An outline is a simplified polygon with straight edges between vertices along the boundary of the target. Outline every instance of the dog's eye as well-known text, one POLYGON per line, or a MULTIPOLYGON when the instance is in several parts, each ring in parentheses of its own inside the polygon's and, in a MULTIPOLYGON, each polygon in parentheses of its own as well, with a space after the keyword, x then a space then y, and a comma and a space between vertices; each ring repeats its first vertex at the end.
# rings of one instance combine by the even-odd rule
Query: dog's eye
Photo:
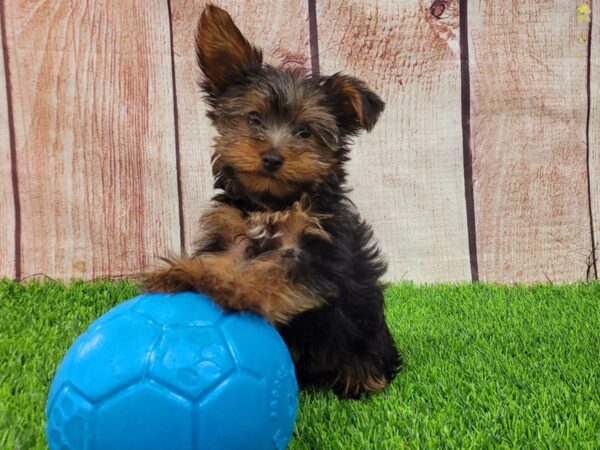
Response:
POLYGON ((250 126, 257 128, 261 128, 263 127, 263 123, 261 118, 258 112, 254 111, 251 111, 247 116, 247 121, 250 126))
POLYGON ((312 133, 309 127, 305 125, 300 125, 302 126, 297 127, 295 131, 295 135, 304 139, 310 138, 312 134, 312 133))

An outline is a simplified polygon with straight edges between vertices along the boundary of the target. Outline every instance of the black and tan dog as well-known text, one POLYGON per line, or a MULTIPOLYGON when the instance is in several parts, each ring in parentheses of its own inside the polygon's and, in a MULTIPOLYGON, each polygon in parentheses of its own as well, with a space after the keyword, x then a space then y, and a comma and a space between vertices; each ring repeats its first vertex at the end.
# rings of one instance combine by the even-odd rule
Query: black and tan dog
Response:
POLYGON ((211 5, 205 8, 199 23, 196 39, 198 62, 206 78, 202 85, 209 108, 208 115, 218 132, 212 161, 215 187, 223 191, 214 197, 212 207, 201 218, 201 230, 192 256, 169 259, 166 265, 146 275, 143 287, 148 291, 173 291, 192 290, 207 293, 224 308, 231 310, 250 310, 262 315, 278 327, 292 353, 299 383, 331 387, 341 397, 354 397, 384 388, 396 374, 400 360, 384 318, 382 286, 379 281, 386 268, 369 226, 359 216, 347 195, 345 164, 347 160, 349 139, 360 131, 372 129, 384 107, 382 100, 361 81, 345 75, 307 76, 299 71, 278 69, 262 63, 262 52, 247 41, 225 11, 211 5))

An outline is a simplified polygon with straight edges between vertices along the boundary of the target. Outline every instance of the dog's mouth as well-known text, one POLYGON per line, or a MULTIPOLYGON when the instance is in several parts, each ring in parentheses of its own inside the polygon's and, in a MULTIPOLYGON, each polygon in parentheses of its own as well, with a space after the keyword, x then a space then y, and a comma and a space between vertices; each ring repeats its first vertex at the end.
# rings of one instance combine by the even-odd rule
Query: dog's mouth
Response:
POLYGON ((279 184, 294 185, 301 184, 300 181, 286 176, 284 170, 270 171, 264 168, 260 168, 249 170, 247 170, 232 168, 231 173, 235 173, 238 180, 242 179, 251 180, 258 182, 260 181, 272 184, 279 184))
POLYGON ((252 173, 260 177, 262 177, 268 179, 278 179, 277 172, 271 172, 265 169, 260 169, 257 171, 252 173))
POLYGON ((291 180, 287 180, 276 173, 271 173, 261 170, 238 170, 228 167, 222 172, 225 176, 223 181, 228 180, 233 183, 224 183, 225 187, 237 187, 236 191, 245 191, 256 194, 269 194, 275 197, 285 197, 295 192, 298 188, 299 184, 291 180))

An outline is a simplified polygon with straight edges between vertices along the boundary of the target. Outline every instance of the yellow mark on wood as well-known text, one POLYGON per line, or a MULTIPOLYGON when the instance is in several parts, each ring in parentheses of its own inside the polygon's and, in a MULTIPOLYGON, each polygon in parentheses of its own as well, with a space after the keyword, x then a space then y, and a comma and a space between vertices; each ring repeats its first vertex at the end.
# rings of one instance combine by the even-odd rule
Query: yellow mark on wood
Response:
POLYGON ((587 4, 582 4, 577 8, 577 12, 578 14, 587 15, 591 14, 592 10, 590 6, 587 4))
POLYGON ((591 21, 591 14, 592 10, 589 4, 587 2, 577 7, 577 19, 578 23, 589 22, 591 21))
POLYGON ((587 38, 584 32, 582 31, 581 30, 579 37, 579 43, 583 44, 587 43, 587 38))
POLYGON ((73 269, 79 272, 86 272, 87 270, 87 265, 85 261, 84 260, 80 260, 73 263, 73 269))

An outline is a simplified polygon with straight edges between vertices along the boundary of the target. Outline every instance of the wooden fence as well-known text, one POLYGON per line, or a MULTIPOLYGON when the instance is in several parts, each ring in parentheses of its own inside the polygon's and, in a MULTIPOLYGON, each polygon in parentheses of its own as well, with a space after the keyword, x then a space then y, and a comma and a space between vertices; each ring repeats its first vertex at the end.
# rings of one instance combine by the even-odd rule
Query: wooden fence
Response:
MULTIPOLYGON (((342 70, 364 79, 387 101, 386 111, 373 132, 356 139, 350 173, 355 202, 373 225, 391 264, 389 278, 425 282, 475 280, 506 282, 566 281, 596 278, 596 240, 600 234, 600 18, 593 20, 591 0, 282 0, 214 1, 230 12, 243 32, 264 49, 267 61, 278 66, 299 65, 324 74, 342 70)), ((211 196, 210 145, 214 133, 208 124, 197 83, 200 77, 195 61, 192 36, 204 2, 196 0, 0 0, 2 51, 0 59, 0 276, 21 278, 40 273, 59 278, 115 276, 137 273, 165 252, 189 248, 197 218, 211 196)))

